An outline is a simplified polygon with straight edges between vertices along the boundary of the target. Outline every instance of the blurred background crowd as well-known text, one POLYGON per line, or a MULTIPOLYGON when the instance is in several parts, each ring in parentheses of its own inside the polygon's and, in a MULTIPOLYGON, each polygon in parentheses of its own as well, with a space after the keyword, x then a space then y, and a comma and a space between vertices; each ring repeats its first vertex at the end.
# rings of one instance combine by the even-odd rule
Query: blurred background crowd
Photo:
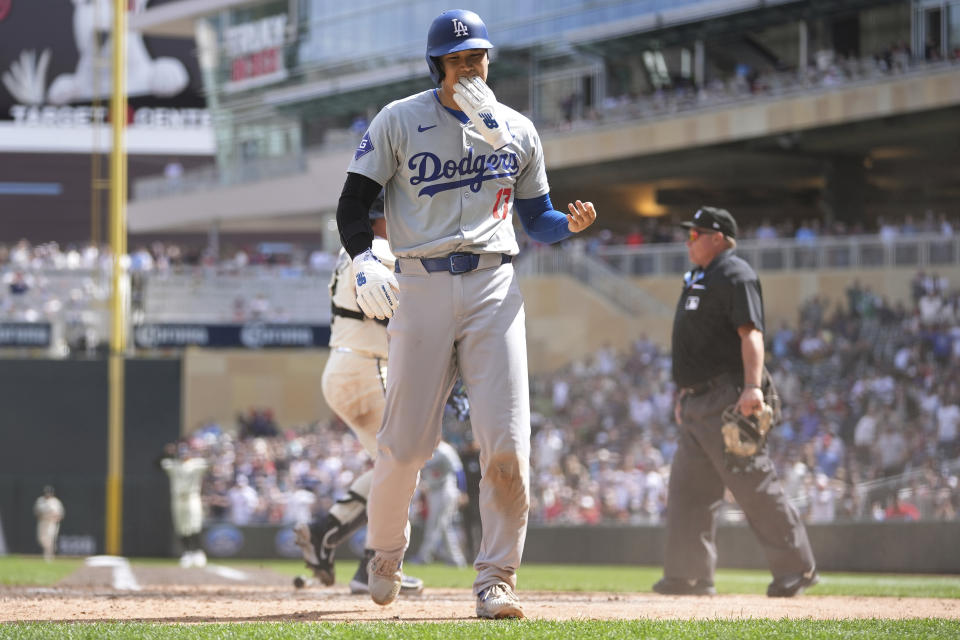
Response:
MULTIPOLYGON (((82 354, 99 346, 105 338, 103 319, 109 300, 112 257, 109 248, 92 246, 61 246, 54 242, 34 245, 25 239, 12 245, 0 244, 0 322, 46 322, 63 324, 66 335, 64 350, 82 354)), ((315 246, 286 243, 263 243, 233 247, 226 245, 215 251, 208 247, 158 241, 145 245, 137 245, 126 258, 131 277, 133 312, 136 321, 143 304, 143 283, 150 278, 160 278, 169 273, 188 273, 197 278, 230 275, 249 275, 262 268, 270 268, 272 275, 294 279, 311 274, 324 274, 333 267, 336 255, 315 246)), ((818 220, 801 221, 783 220, 774 225, 765 219, 755 226, 745 225, 740 234, 741 239, 763 241, 789 240, 814 243, 820 238, 860 235, 891 241, 924 233, 951 239, 960 227, 960 221, 944 213, 929 210, 919 215, 906 215, 900 220, 877 219, 872 228, 849 228, 840 222, 826 229, 818 220)), ((632 248, 652 244, 683 243, 682 229, 666 220, 650 218, 621 234, 605 228, 583 239, 570 239, 590 255, 602 249, 619 247, 632 248)), ((260 295, 232 301, 232 308, 224 311, 230 321, 266 320, 272 322, 302 321, 260 295)), ((520 234, 521 249, 532 242, 520 234)))
MULTIPOLYGON (((957 291, 944 279, 921 272, 916 275, 913 308, 895 307, 854 283, 849 289, 847 303, 831 307, 815 296, 801 305, 797 322, 767 329, 768 363, 784 401, 784 420, 770 435, 770 454, 791 498, 809 522, 860 519, 956 519, 960 500, 960 439, 960 332, 957 291)), ((556 373, 532 377, 532 523, 660 523, 668 507, 666 487, 678 433, 672 418, 674 389, 670 376, 670 356, 651 342, 640 338, 624 353, 606 347, 556 373)), ((194 432, 183 445, 211 462, 203 494, 209 520, 245 524, 290 522, 324 512, 371 463, 353 436, 339 420, 309 425, 277 425, 269 409, 252 409, 231 425, 206 424, 194 432)), ((445 420, 445 437, 466 457, 475 454, 468 421, 445 420)), ((744 517, 729 496, 722 517, 733 522, 744 517)))

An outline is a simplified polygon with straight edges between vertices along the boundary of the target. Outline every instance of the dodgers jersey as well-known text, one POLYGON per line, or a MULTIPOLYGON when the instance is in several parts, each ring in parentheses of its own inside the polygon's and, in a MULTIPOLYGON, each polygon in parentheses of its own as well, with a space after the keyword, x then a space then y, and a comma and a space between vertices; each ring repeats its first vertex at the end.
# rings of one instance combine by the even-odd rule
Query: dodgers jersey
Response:
MULTIPOLYGON (((331 335, 329 343, 330 348, 343 347, 386 359, 388 354, 387 333, 384 326, 369 318, 363 320, 334 315, 331 322, 331 335)), ((341 308, 362 313, 357 303, 356 280, 352 260, 345 250, 341 249, 339 253, 337 263, 329 284, 329 290, 332 303, 341 308)), ((394 267, 395 259, 385 238, 375 236, 372 245, 372 252, 391 272, 394 267)))
POLYGON ((498 114, 514 136, 513 142, 495 152, 464 114, 447 109, 441 104, 437 90, 428 90, 388 104, 376 115, 360 144, 347 171, 364 175, 385 187, 385 208, 391 246, 396 257, 439 257, 454 252, 518 254, 518 249, 511 214, 515 200, 541 197, 549 192, 541 142, 532 121, 516 111, 501 104, 498 114))

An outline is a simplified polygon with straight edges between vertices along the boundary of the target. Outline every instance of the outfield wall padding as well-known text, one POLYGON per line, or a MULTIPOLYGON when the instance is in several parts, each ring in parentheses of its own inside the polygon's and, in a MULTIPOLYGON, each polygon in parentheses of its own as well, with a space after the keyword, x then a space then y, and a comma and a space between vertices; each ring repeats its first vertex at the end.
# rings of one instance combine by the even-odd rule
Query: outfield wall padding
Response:
MULTIPOLYGON (((808 532, 819 568, 824 571, 852 571, 906 573, 960 573, 960 553, 955 542, 960 538, 960 522, 851 522, 808 526, 808 532)), ((523 562, 531 563, 635 565, 656 566, 662 564, 665 529, 660 526, 533 526, 529 528, 523 562)), ((209 555, 216 558, 300 558, 300 553, 293 543, 293 534, 289 526, 254 526, 236 527, 227 523, 214 523, 205 529, 203 541, 209 555)), ((746 525, 724 525, 717 528, 718 566, 722 568, 767 569, 766 559, 751 530, 746 525)), ((362 533, 358 533, 350 544, 339 547, 338 558, 357 558, 362 551, 362 533)), ((421 526, 413 526, 409 556, 418 550, 422 534, 421 526)))
MULTIPOLYGON (((0 359, 0 515, 9 553, 39 553, 32 506, 46 484, 53 485, 67 513, 61 527, 61 539, 76 549, 79 542, 90 541, 90 546, 78 545, 94 554, 104 552, 108 388, 106 359, 64 360, 0 359)), ((181 432, 181 363, 178 358, 126 359, 125 374, 123 521, 122 547, 126 555, 167 555, 173 544, 168 482, 165 473, 155 464, 164 444, 175 440, 181 432)))

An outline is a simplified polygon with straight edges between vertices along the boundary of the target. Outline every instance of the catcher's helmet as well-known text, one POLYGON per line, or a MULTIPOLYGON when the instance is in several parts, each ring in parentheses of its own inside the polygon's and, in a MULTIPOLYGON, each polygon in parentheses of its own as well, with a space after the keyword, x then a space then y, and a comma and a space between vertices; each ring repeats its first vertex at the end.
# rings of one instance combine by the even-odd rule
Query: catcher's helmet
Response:
POLYGON ((443 78, 443 70, 438 58, 449 53, 470 49, 490 49, 494 46, 489 40, 486 26, 478 15, 471 10, 446 10, 433 20, 428 33, 426 52, 426 59, 432 80, 439 85, 443 78))

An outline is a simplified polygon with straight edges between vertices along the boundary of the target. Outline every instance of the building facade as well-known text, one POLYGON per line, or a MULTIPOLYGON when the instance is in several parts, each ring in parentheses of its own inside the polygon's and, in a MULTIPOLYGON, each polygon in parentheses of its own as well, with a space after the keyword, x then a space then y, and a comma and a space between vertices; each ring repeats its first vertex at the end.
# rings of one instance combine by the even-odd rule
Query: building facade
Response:
MULTIPOLYGON (((946 130, 956 130, 958 69, 954 62, 960 39, 960 3, 954 0, 848 0, 835 2, 776 0, 650 0, 546 3, 479 0, 470 6, 485 19, 495 47, 491 65, 491 84, 500 100, 530 115, 542 133, 556 202, 590 187, 603 207, 605 223, 624 229, 641 216, 678 216, 706 200, 718 201, 751 217, 774 214, 851 222, 880 215, 892 203, 917 208, 950 200, 954 173, 942 167, 951 150, 937 144, 946 130), (915 103, 895 96, 919 90, 949 97, 915 103), (885 124, 893 117, 905 136, 893 136, 885 124)), ((357 0, 348 4, 319 0, 178 0, 179 12, 148 11, 133 23, 145 32, 194 31, 216 138, 218 198, 214 202, 208 174, 185 182, 179 194, 169 194, 155 181, 139 181, 131 211, 131 231, 169 227, 274 228, 329 231, 346 164, 369 119, 390 101, 430 87, 423 53, 428 23, 446 6, 430 1, 357 0), (177 216, 157 216, 161 197, 175 197, 177 216), (283 203, 263 194, 283 192, 283 203)))

